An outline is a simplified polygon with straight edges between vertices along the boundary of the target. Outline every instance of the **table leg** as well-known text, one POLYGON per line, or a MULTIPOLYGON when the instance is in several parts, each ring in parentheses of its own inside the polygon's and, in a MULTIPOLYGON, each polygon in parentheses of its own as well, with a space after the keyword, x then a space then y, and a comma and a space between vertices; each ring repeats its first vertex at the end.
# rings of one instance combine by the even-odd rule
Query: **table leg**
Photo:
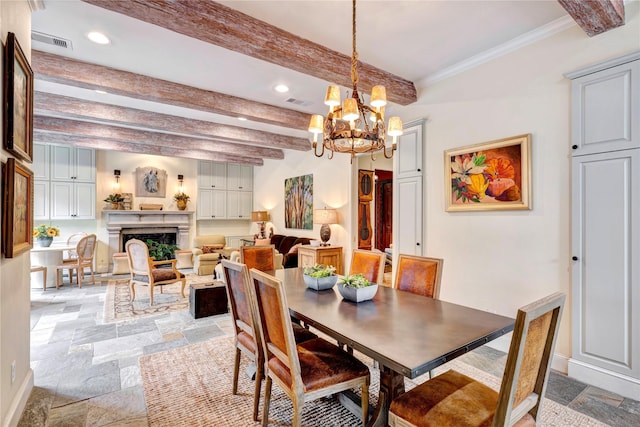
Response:
POLYGON ((388 412, 392 401, 397 397, 405 392, 404 381, 404 376, 379 363, 380 369, 380 386, 378 399, 378 403, 372 417, 367 424, 367 426, 374 427, 388 427, 388 412))

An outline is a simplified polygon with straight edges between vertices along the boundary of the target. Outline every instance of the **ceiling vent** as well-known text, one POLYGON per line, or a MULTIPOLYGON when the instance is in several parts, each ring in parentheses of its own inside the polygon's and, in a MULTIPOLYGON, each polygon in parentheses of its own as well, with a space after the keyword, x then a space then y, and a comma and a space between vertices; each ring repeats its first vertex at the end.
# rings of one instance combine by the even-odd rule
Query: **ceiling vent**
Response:
POLYGON ((285 101, 285 102, 290 103, 301 106, 308 106, 312 105, 312 103, 308 101, 301 100, 293 98, 287 98, 285 101))
POLYGON ((51 45, 57 46, 65 49, 69 49, 73 50, 72 46, 72 42, 69 40, 54 36, 34 31, 33 30, 31 36, 32 40, 40 42, 51 45))

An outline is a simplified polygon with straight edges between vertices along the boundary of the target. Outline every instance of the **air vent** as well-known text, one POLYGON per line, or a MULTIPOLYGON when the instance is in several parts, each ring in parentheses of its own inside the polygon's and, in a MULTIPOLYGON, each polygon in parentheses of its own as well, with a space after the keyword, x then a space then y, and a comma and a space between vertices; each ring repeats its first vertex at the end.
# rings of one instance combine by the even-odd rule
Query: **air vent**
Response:
POLYGON ((301 106, 308 106, 312 105, 312 103, 308 101, 301 100, 293 98, 287 98, 285 101, 285 102, 290 103, 301 106))
POLYGON ((72 49, 72 42, 69 40, 42 33, 36 32, 37 31, 32 31, 31 39, 36 41, 60 47, 66 49, 72 49))

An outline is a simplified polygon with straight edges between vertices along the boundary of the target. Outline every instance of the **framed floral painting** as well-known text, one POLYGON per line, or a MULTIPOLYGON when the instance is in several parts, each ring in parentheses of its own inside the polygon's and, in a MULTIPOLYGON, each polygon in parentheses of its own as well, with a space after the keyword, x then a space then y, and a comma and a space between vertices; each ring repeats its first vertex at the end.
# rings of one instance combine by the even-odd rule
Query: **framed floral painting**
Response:
POLYGON ((530 175, 531 149, 531 133, 508 138, 445 151, 446 210, 450 211, 531 209, 531 179, 530 175))
POLYGON ((33 240, 33 173, 12 158, 8 158, 4 170, 3 230, 2 234, 3 240, 3 250, 6 258, 12 258, 31 249, 33 240))

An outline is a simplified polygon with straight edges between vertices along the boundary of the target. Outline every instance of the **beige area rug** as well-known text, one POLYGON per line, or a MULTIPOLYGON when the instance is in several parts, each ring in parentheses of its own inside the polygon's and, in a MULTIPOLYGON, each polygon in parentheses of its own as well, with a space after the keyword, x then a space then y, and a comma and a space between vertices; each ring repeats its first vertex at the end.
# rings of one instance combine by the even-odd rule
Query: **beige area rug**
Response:
POLYGON ((104 318, 105 322, 111 322, 125 320, 129 320, 140 317, 156 315, 169 312, 188 309, 189 305, 190 284, 211 283, 213 275, 199 276, 195 274, 186 274, 187 282, 185 289, 185 298, 182 298, 180 291, 181 286, 179 282, 175 284, 154 287, 154 305, 150 307, 149 286, 136 285, 136 299, 131 302, 131 293, 128 278, 109 280, 106 294, 104 318))
MULTIPOLYGON (((255 426, 260 424, 252 422, 253 394, 253 382, 244 374, 248 361, 243 355, 240 371, 238 395, 231 395, 234 352, 232 337, 222 337, 184 347, 140 357, 140 367, 147 409, 149 426, 255 426)), ((303 407, 302 426, 360 426, 358 419, 331 397, 306 403, 303 407)), ((601 427, 606 425, 545 398, 540 426, 553 427, 579 426, 584 427, 601 427)), ((286 426, 292 423, 292 403, 278 387, 274 384, 269 419, 269 426, 286 426)), ((497 389, 499 385, 499 379, 462 362, 454 361, 436 370, 436 374, 447 369, 455 369, 497 389)), ((372 368, 370 393, 372 406, 376 404, 379 385, 378 371, 372 368)), ((419 377, 416 382, 405 380, 407 390, 427 378, 419 377)), ((363 358, 371 366, 371 359, 363 358)), ((262 414, 262 399, 259 413, 262 414)))

